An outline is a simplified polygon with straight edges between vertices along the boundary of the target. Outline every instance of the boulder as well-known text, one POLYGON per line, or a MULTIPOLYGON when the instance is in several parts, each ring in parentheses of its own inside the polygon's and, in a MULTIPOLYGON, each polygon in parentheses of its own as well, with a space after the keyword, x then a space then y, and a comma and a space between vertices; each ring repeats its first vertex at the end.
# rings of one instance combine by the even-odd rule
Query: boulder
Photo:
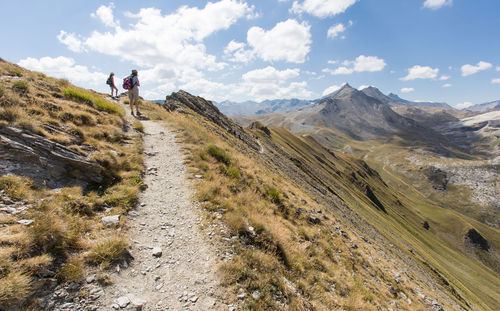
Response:
POLYGON ((120 220, 120 215, 112 215, 110 216, 106 216, 102 217, 102 221, 105 226, 114 226, 118 224, 120 220))
POLYGON ((2 154, 2 163, 0 166, 0 175, 6 175, 11 174, 25 176, 32 178, 37 185, 53 188, 75 185, 84 186, 90 183, 100 183, 103 179, 102 168, 99 164, 90 161, 85 157, 73 150, 39 135, 33 133, 27 130, 0 124, 0 154, 2 154))

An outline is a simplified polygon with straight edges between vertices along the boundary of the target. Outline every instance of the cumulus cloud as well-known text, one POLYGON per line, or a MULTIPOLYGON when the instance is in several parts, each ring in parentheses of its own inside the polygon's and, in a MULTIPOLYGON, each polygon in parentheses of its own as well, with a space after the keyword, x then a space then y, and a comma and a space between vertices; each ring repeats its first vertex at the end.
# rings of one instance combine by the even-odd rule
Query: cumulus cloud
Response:
POLYGON ((238 42, 233 40, 228 43, 224 50, 224 57, 230 61, 235 62, 247 63, 250 61, 255 58, 255 57, 254 53, 250 50, 246 49, 246 44, 241 42, 238 42))
POLYGON ((223 69, 227 64, 217 62, 216 57, 207 53, 203 40, 218 31, 227 29, 239 19, 251 17, 255 8, 244 2, 233 0, 222 0, 216 3, 208 2, 204 8, 200 8, 183 6, 171 14, 162 14, 160 10, 155 8, 142 8, 135 14, 130 13, 126 16, 136 20, 127 28, 122 28, 113 16, 113 5, 100 7, 93 15, 101 20, 105 25, 114 27, 112 31, 103 32, 95 31, 83 41, 86 48, 92 51, 119 57, 137 66, 150 67, 161 65, 177 68, 180 73, 193 69, 214 70, 223 69))
POLYGON ((449 77, 451 76, 443 75, 438 79, 441 81, 445 81, 451 78, 449 77))
POLYGON ((109 27, 116 27, 119 25, 118 22, 115 22, 113 13, 114 3, 110 3, 109 6, 101 5, 96 11, 96 12, 91 14, 92 17, 97 18, 105 25, 109 27))
POLYGON ((91 71, 85 66, 79 65, 76 64, 73 58, 60 56, 55 58, 49 57, 43 57, 39 59, 29 57, 21 60, 17 63, 21 66, 31 70, 42 72, 50 76, 67 79, 72 83, 84 85, 88 87, 101 87, 104 85, 108 75, 101 72, 91 71))
POLYGON ((453 0, 426 0, 423 5, 426 9, 427 8, 435 10, 440 8, 444 6, 451 6, 453 2, 453 0))
POLYGON ((247 72, 242 77, 243 80, 247 82, 260 83, 271 83, 276 82, 280 84, 289 79, 294 78, 299 76, 300 69, 287 69, 282 71, 276 70, 273 66, 268 66, 268 67, 247 72))
MULTIPOLYGON (((72 51, 81 51, 86 50, 116 57, 141 70, 141 82, 148 86, 143 88, 142 94, 165 96, 163 92, 193 81, 201 81, 206 74, 226 68, 228 64, 217 59, 215 55, 208 53, 205 45, 204 40, 215 33, 229 28, 239 20, 244 18, 249 19, 256 17, 255 8, 244 1, 238 0, 222 0, 215 2, 209 2, 203 7, 195 7, 181 6, 177 10, 165 13, 155 8, 143 8, 135 12, 124 12, 132 21, 124 26, 116 18, 114 14, 115 6, 112 4, 101 6, 90 16, 99 20, 106 26, 111 28, 104 31, 95 30, 86 36, 61 31, 57 38, 72 51)), ((234 41, 226 48, 224 56, 231 60, 248 62, 254 56, 245 51, 245 44, 234 41)))
POLYGON ((260 101, 268 99, 285 98, 308 98, 313 94, 308 89, 308 84, 304 81, 289 81, 298 77, 300 73, 299 69, 292 69, 278 70, 271 66, 250 71, 242 75, 242 81, 233 83, 226 84, 210 81, 203 78, 197 79, 193 79, 179 87, 189 92, 193 92, 208 99, 219 101, 228 99, 241 101, 250 99, 260 101))
POLYGON ((414 90, 414 88, 402 88, 399 90, 403 93, 407 93, 415 91, 414 90))
POLYGON ((496 69, 496 71, 500 71, 500 66, 497 66, 496 69))
POLYGON ((406 81, 418 79, 436 79, 438 75, 439 69, 437 68, 432 68, 428 66, 424 66, 416 65, 408 69, 408 75, 405 77, 399 79, 405 81, 406 81))
POLYGON ((334 38, 338 36, 340 36, 338 35, 346 30, 345 26, 341 23, 338 24, 333 26, 332 26, 328 29, 327 36, 329 38, 334 38))
POLYGON ((384 59, 379 58, 375 56, 370 56, 360 55, 353 61, 349 61, 347 60, 341 63, 344 65, 335 69, 323 69, 323 72, 326 72, 335 75, 351 74, 355 72, 375 72, 382 71, 385 67, 387 65, 384 59))
POLYGON ((462 66, 461 69, 463 77, 475 74, 480 71, 486 70, 492 68, 493 65, 490 63, 482 61, 479 61, 476 66, 468 64, 462 66))
POLYGON ((448 88, 452 86, 452 84, 448 83, 444 84, 441 86, 444 88, 448 88))
POLYGON ((460 109, 465 109, 470 107, 474 105, 473 104, 472 102, 463 102, 465 103, 460 103, 455 105, 455 108, 460 109))
POLYGON ((295 0, 290 11, 297 14, 307 13, 320 18, 324 18, 336 15, 344 12, 351 6, 357 2, 357 0, 305 0, 301 2, 295 0))
POLYGON ((84 52, 85 48, 82 41, 73 33, 68 33, 64 31, 61 30, 57 37, 58 40, 62 43, 67 46, 68 49, 74 52, 84 52))
POLYGON ((247 41, 254 54, 265 61, 284 61, 296 63, 303 63, 310 50, 311 39, 310 26, 305 22, 299 23, 293 19, 289 19, 275 25, 275 27, 267 31, 259 27, 253 27, 248 30, 247 37, 247 41))
POLYGON ((491 83, 494 84, 500 84, 500 78, 495 78, 491 80, 491 83))
POLYGON ((322 96, 325 96, 335 92, 335 91, 339 90, 342 86, 343 85, 333 85, 327 88, 323 91, 322 96))

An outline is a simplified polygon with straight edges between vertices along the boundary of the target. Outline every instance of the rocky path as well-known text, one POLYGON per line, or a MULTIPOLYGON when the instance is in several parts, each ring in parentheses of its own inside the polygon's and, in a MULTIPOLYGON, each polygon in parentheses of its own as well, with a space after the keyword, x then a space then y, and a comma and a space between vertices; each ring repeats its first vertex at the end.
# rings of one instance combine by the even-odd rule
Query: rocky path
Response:
POLYGON ((190 201, 191 191, 186 176, 186 168, 183 162, 183 155, 173 133, 157 122, 149 121, 142 121, 144 128, 144 145, 146 172, 145 181, 148 187, 140 196, 137 209, 131 212, 128 220, 130 227, 129 234, 132 245, 131 252, 134 259, 128 267, 112 275, 113 285, 104 288, 104 293, 99 300, 100 310, 126 309, 134 310, 158 310, 227 310, 217 297, 216 256, 215 252, 204 239, 198 228, 201 218, 198 214, 196 204, 190 201))

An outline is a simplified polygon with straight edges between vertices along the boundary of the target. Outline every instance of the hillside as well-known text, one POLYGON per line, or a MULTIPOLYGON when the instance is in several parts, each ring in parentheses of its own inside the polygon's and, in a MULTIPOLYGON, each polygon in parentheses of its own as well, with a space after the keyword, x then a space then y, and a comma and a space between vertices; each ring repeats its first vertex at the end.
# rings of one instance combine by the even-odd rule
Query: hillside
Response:
MULTIPOLYGON (((206 208, 214 213, 220 213, 228 225, 243 241, 233 243, 235 255, 228 263, 232 277, 228 284, 236 289, 242 287, 262 293, 262 283, 255 283, 258 274, 265 273, 268 280, 280 280, 283 272, 289 285, 272 282, 274 290, 286 290, 288 299, 306 307, 305 300, 317 309, 345 308, 349 309, 370 308, 386 304, 396 283, 389 282, 384 286, 377 285, 387 272, 407 276, 405 295, 394 294, 394 297, 409 297, 413 304, 405 304, 404 308, 420 308, 414 303, 422 303, 425 309, 433 306, 418 298, 418 293, 429 286, 453 309, 476 307, 485 310, 497 309, 498 296, 493 289, 499 285, 498 275, 477 261, 475 256, 463 251, 463 240, 472 227, 492 245, 498 245, 498 231, 461 215, 439 207, 416 193, 401 192, 388 186, 377 173, 363 162, 349 156, 333 153, 308 137, 300 138, 283 129, 268 129, 258 124, 251 125, 263 148, 259 152, 247 147, 247 141, 226 134, 240 128, 234 124, 232 130, 203 122, 198 122, 220 138, 210 138, 222 144, 226 156, 237 160, 220 160, 222 175, 216 178, 203 161, 193 159, 194 165, 211 177, 202 181, 200 198, 206 201, 206 208), (275 254, 278 266, 271 270, 262 270, 243 275, 239 269, 247 265, 268 267, 270 258, 258 265, 248 251, 268 251, 271 243, 276 240, 278 249, 275 254), (364 285, 376 297, 371 297, 365 292, 354 306, 350 296, 356 293, 356 282, 342 270, 351 265, 364 285), (347 285, 351 294, 346 295, 319 284, 329 279, 338 287, 342 283, 347 285), (248 201, 247 188, 256 192, 271 201, 262 205, 255 195, 248 201), (226 184, 230 166, 237 168, 239 179, 226 184), (351 252, 341 251, 332 257, 327 245, 343 248, 346 242, 351 252), (326 236, 313 232, 330 232, 341 239, 325 243, 326 236), (314 265, 306 264, 304 250, 313 258, 314 265), (430 223, 430 231, 422 227, 425 222, 430 223), (341 269, 336 272, 329 270, 337 265, 341 269), (465 264, 469 270, 458 268, 465 264), (319 280, 313 275, 323 275, 319 280), (301 285, 306 280, 313 283, 301 285), (289 292, 294 287, 297 293, 289 292), (380 266, 389 265, 379 271, 380 266)), ((182 92, 173 95, 182 102, 207 106, 211 103, 182 92)), ((487 253, 477 252, 491 259, 494 266, 498 264, 497 246, 492 246, 487 253)), ((195 154, 203 153, 199 146, 191 145, 195 154)), ((253 300, 251 305, 263 307, 262 302, 253 300)), ((277 302, 270 300, 268 308, 277 302)), ((203 117, 196 114, 192 118, 203 117)), ((190 130, 191 135, 199 136, 190 130)))
MULTIPOLYGON (((298 136, 282 128, 269 129, 258 123, 246 129, 234 123, 208 101, 183 91, 168 95, 165 106, 142 101, 142 111, 148 121, 130 121, 119 104, 106 100, 104 96, 5 62, 0 62, 2 148, 20 155, 8 157, 0 178, 2 194, 0 257, 0 305, 2 309, 31 308, 37 309, 66 308, 70 305, 78 309, 106 307, 126 286, 150 288, 147 302, 117 300, 116 305, 170 308, 181 305, 192 308, 209 303, 211 297, 195 296, 177 286, 191 282, 194 289, 209 286, 215 293, 222 292, 222 307, 257 310, 377 310, 381 309, 426 310, 498 310, 498 230, 437 204, 424 196, 372 159, 377 148, 363 160, 326 147, 310 136, 298 136), (162 182, 171 182, 183 161, 180 155, 161 155, 174 151, 174 141, 182 146, 190 183, 162 186, 162 182), (195 275, 186 280, 181 272, 195 262, 208 262, 210 269, 218 268, 218 278, 196 264, 195 275), (195 240, 208 242, 207 258, 197 258, 195 249, 179 247, 177 243, 189 245, 195 240), (194 188, 192 216, 187 217, 185 204, 162 205, 176 202, 189 191, 185 187, 194 188), (163 244, 163 256, 152 247, 151 242, 163 244), (168 299, 161 299, 162 290, 170 292, 168 299), (169 252, 170 241, 180 250, 169 252), (174 210, 177 205, 184 206, 182 212, 174 210), (193 232, 199 228, 202 238, 193 232)), ((323 109, 332 103, 341 105, 354 96, 367 97, 347 89, 316 107, 323 109)), ((371 101, 365 103, 370 110, 385 111, 386 104, 371 101)), ((341 136, 345 142, 352 142, 348 136, 341 136)), ((366 141, 354 147, 363 148, 366 141)))
MULTIPOLYGON (((2 151, 0 173, 0 310, 17 310, 21 307, 39 309, 39 298, 54 292, 58 285, 81 281, 85 277, 87 267, 107 267, 125 255, 128 242, 120 230, 123 221, 116 225, 106 226, 100 218, 107 215, 124 215, 135 203, 142 184, 142 143, 138 123, 130 124, 124 117, 124 111, 121 106, 105 99, 100 94, 73 86, 68 81, 49 77, 0 60, 0 147, 2 151)), ((99 278, 107 277, 104 271, 97 274, 99 278)))

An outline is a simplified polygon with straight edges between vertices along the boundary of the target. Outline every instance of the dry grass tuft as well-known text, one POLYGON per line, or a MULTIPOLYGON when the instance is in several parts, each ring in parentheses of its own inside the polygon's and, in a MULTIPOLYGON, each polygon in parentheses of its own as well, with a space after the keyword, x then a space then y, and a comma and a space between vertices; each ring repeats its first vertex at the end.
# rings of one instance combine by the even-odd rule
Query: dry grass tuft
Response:
POLYGON ((68 260, 59 270, 56 276, 57 279, 64 282, 76 282, 81 281, 84 275, 83 268, 83 259, 78 257, 73 257, 68 260))
POLYGON ((28 297, 30 290, 31 285, 31 281, 30 277, 26 275, 19 272, 11 272, 4 277, 0 278, 0 307, 10 307, 24 300, 28 297))
POLYGON ((86 256, 88 262, 95 265, 99 265, 104 268, 108 268, 111 264, 116 262, 123 258, 127 251, 128 243, 127 239, 122 236, 115 235, 109 238, 104 239, 97 242, 92 246, 89 252, 86 256))

